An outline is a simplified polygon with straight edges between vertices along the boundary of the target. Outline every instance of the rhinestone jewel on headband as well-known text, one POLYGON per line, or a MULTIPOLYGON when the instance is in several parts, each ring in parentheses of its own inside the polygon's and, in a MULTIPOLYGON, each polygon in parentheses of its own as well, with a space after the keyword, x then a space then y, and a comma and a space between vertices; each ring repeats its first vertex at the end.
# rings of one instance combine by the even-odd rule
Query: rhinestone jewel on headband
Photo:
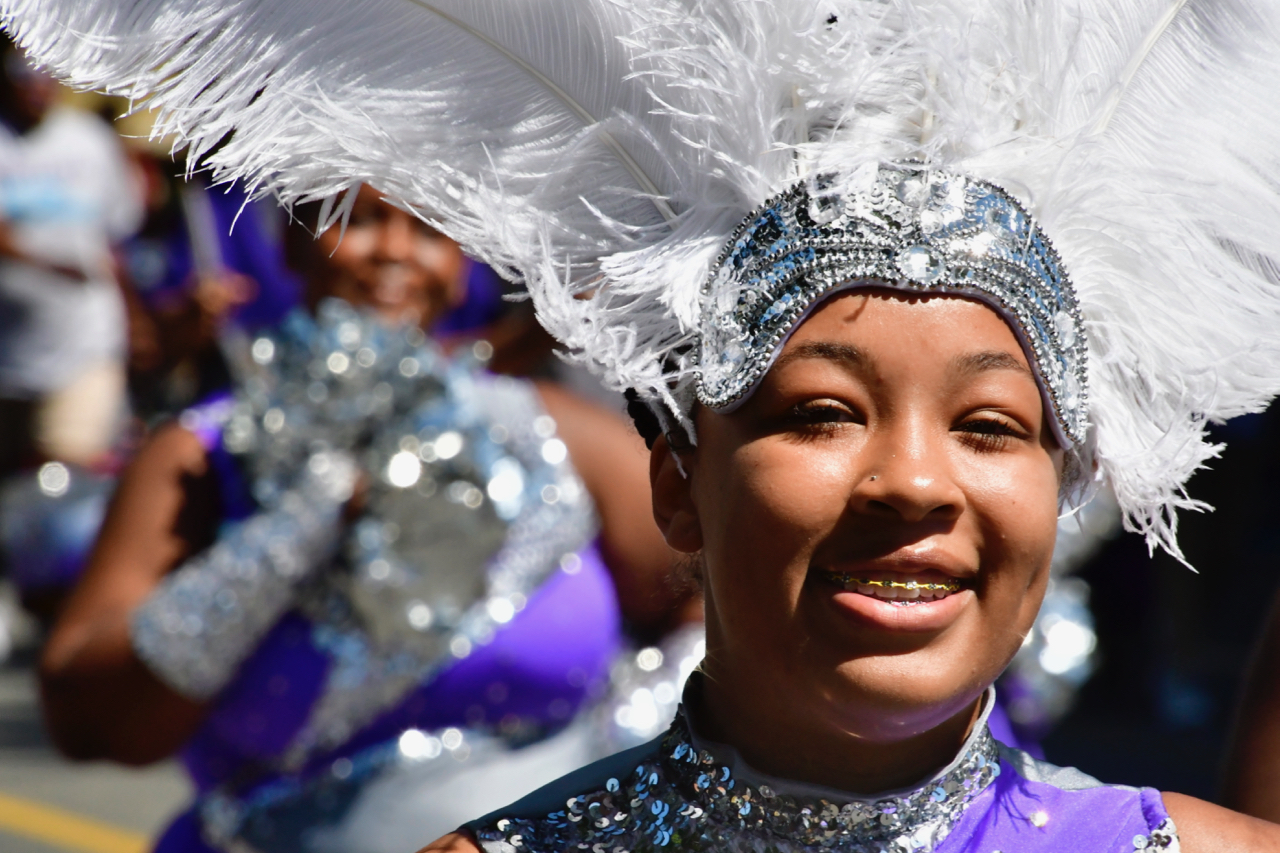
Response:
POLYGON ((1049 239, 1014 199, 993 184, 963 176, 912 166, 883 165, 858 189, 853 179, 828 174, 805 181, 769 200, 743 222, 724 250, 704 286, 697 394, 701 404, 723 411, 747 396, 771 365, 786 338, 820 299, 840 290, 870 285, 971 296, 997 309, 1019 331, 1065 446, 1081 444, 1087 425, 1086 341, 1075 293, 1049 239))

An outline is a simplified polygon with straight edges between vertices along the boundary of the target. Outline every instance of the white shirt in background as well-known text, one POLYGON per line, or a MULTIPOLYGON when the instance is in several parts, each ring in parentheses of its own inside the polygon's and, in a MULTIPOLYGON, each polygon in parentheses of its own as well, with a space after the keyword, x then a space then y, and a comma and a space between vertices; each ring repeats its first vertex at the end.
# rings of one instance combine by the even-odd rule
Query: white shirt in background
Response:
POLYGON ((138 228, 143 211, 140 188, 114 131, 94 114, 61 107, 50 112, 40 124, 22 137, 0 124, 0 215, 9 225, 16 243, 30 254, 84 270, 89 280, 79 281, 52 271, 13 260, 0 259, 0 398, 35 398, 61 389, 85 371, 107 362, 122 363, 125 357, 127 323, 122 297, 111 273, 109 246, 138 228))

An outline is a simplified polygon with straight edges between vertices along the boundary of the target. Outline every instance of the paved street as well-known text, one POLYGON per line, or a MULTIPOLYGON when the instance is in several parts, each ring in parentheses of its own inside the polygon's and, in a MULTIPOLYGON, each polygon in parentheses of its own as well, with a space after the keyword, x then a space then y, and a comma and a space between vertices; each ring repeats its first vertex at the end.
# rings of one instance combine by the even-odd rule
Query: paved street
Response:
POLYGON ((0 667, 0 853, 144 853, 150 839, 187 800, 189 788, 180 768, 170 763, 139 770, 102 763, 72 764, 58 757, 41 730, 36 692, 30 665, 30 651, 0 667))

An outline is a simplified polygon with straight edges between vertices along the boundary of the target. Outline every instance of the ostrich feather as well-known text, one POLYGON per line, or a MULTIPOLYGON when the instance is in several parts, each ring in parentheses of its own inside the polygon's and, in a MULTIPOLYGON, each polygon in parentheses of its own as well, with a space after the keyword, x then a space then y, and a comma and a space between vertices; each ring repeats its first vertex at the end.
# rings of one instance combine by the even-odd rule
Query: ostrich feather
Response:
POLYGON ((871 70, 899 75, 897 80, 858 81, 856 93, 832 86, 827 103, 809 104, 810 113, 828 111, 830 133, 811 142, 814 168, 850 171, 868 160, 911 159, 989 180, 1016 194, 1052 237, 1072 277, 1088 330, 1092 430, 1081 460, 1114 489, 1130 529, 1181 558, 1176 540, 1177 510, 1205 508, 1184 491, 1188 478, 1222 449, 1207 439, 1206 425, 1262 408, 1280 391, 1280 287, 1274 231, 1280 223, 1280 102, 1272 95, 1280 76, 1280 20, 1272 6, 1229 0, 1077 0, 1073 2, 922 0, 893 4, 899 40, 889 48, 897 58, 871 70))
POLYGON ((1275 276, 1274 227, 1280 223, 1280 179, 1272 153, 1280 142, 1280 106, 1272 93, 1280 74, 1275 49, 1280 30, 1274 8, 1230 0, 1081 5, 1075 17, 1048 30, 1075 34, 1073 47, 1054 68, 1029 48, 1015 60, 1038 70, 1035 102, 1043 118, 1042 140, 1014 144, 1028 148, 1025 165, 1004 171, 989 154, 973 153, 973 170, 1033 188, 1032 207, 1066 258, 1081 301, 1089 337, 1094 449, 1099 465, 1126 512, 1126 525, 1177 556, 1176 510, 1203 507, 1185 494, 1185 482, 1221 449, 1207 440, 1205 425, 1264 407, 1280 390, 1280 285, 1275 276), (1245 256, 1269 261, 1253 265, 1241 261, 1245 256))
POLYGON ((701 286, 732 229, 751 209, 811 171, 856 175, 866 163, 910 159, 991 181, 1019 197, 1052 237, 1076 286, 1089 337, 1091 427, 1080 461, 1114 489, 1129 527, 1177 555, 1176 511, 1201 507, 1184 490, 1190 475, 1221 450, 1206 438, 1206 424, 1262 408, 1280 389, 1280 289, 1274 235, 1280 227, 1280 49, 1280 10, 1236 0, 367 0, 0 0, 4 23, 37 58, 77 85, 108 89, 162 108, 158 133, 175 133, 225 179, 238 178, 285 201, 330 198, 364 181, 435 222, 471 253, 522 278, 547 329, 616 388, 634 387, 666 417, 688 424, 692 367, 685 354, 698 332, 701 286))
POLYGON ((433 219, 472 254, 524 277, 547 327, 622 385, 641 381, 641 390, 662 394, 667 384, 648 365, 688 336, 705 252, 691 249, 704 235, 725 233, 777 183, 770 159, 786 167, 790 157, 773 152, 774 109, 765 68, 770 39, 757 15, 699 14, 672 0, 630 5, 603 0, 392 0, 281 2, 277 0, 87 0, 5 0, 0 15, 25 48, 75 86, 102 88, 160 109, 156 134, 171 134, 209 164, 219 179, 239 179, 286 202, 331 198, 363 182, 433 219), (673 329, 654 313, 649 284, 629 280, 622 270, 601 287, 600 258, 638 250, 672 260, 672 269, 685 270, 658 301, 681 320, 673 329))

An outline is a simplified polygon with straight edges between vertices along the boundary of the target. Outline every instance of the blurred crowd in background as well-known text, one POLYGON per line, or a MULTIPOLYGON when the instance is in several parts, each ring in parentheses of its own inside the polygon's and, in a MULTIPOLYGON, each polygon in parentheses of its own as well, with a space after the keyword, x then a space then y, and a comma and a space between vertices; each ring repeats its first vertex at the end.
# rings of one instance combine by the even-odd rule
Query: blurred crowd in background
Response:
MULTIPOLYGON (((671 564, 647 515, 642 449, 624 444, 625 402, 555 356, 527 303, 503 298, 516 288, 368 189, 348 200, 345 243, 317 223, 345 212, 312 207, 289 214, 236 186, 210 186, 207 174, 164 141, 149 139, 147 116, 114 99, 65 92, 5 43, 0 76, 0 661, 32 673, 50 636, 62 643, 46 660, 46 711, 55 741, 70 757, 144 763, 182 752, 202 797, 188 827, 170 828, 169 850, 204 850, 223 804, 227 835, 270 849, 269 834, 314 812, 263 804, 261 783, 212 766, 226 760, 242 775, 253 746, 231 755, 226 692, 231 679, 147 706, 151 683, 133 682, 123 698, 77 674, 94 623, 114 560, 128 563, 128 545, 154 551, 155 573, 135 604, 170 570, 220 540, 229 522, 263 513, 262 474, 244 475, 246 509, 235 510, 226 475, 217 494, 200 492, 201 467, 237 463, 219 449, 234 432, 236 402, 253 397, 254 365, 281 364, 291 317, 315 316, 317 337, 332 326, 339 339, 317 373, 293 376, 303 406, 325 407, 338 392, 369 401, 363 421, 392 417, 378 407, 380 359, 391 358, 402 379, 453 368, 429 365, 414 342, 372 346, 377 326, 420 329, 439 358, 484 373, 537 379, 542 402, 529 417, 543 461, 521 462, 518 490, 569 458, 594 504, 607 579, 619 604, 617 638, 583 634, 597 657, 565 664, 574 692, 543 696, 537 715, 519 711, 519 677, 478 686, 486 706, 513 708, 490 719, 469 700, 434 729, 413 715, 373 722, 366 741, 314 749, 296 763, 298 778, 311 779, 317 766, 342 782, 388 742, 402 759, 498 749, 471 732, 488 731, 515 755, 526 742, 551 743, 560 725, 591 715, 591 739, 548 752, 546 779, 599 752, 639 742, 667 725, 683 678, 700 654, 696 586, 686 567, 671 564), (121 478, 178 533, 169 539, 119 509, 114 542, 96 543, 121 478), (179 447, 151 467, 130 464, 177 422, 190 434, 221 432, 198 446, 187 469, 179 447), (143 721, 127 746, 99 728, 143 721), (361 265, 421 266, 416 272, 362 276, 361 265), (92 725, 66 691, 92 694, 92 725), (210 748, 209 714, 222 713, 219 749, 210 748), (611 496, 611 486, 637 484, 631 498, 611 496), (95 577, 86 593, 82 577, 92 562, 95 577)), ((1278 584, 1280 413, 1273 411, 1215 427, 1231 447, 1189 490, 1217 512, 1186 517, 1179 535, 1196 574, 1120 531, 1114 507, 1103 497, 1078 518, 1065 520, 1052 588, 1036 630, 1001 683, 1012 738, 1107 780, 1214 797, 1242 676, 1278 584)), ((400 436, 376 472, 391 490, 425 483, 427 468, 453 456, 467 430, 449 421, 425 439, 423 430, 400 436)), ((340 522, 362 531, 360 519, 376 518, 388 543, 403 535, 397 509, 359 478, 340 522)), ((487 480, 460 475, 447 485, 455 502, 490 501, 501 518, 505 468, 479 461, 487 480)), ((508 527, 465 526, 434 534, 474 562, 502 550, 492 536, 515 536, 508 527)), ((389 605, 424 632, 439 617, 428 598, 400 597, 389 605)), ((460 593, 485 600, 495 624, 506 624, 524 605, 523 592, 500 598, 490 591, 460 593)), ((347 557, 353 577, 384 580, 388 563, 347 557)), ((508 428, 497 414, 474 443, 506 447, 508 428)), ((268 400, 254 424, 268 432, 293 415, 268 400)), ((593 557, 574 543, 555 559, 570 576, 593 557)), ((274 691, 282 668, 309 663, 281 663, 241 691, 274 691)), ((548 480, 537 494, 550 506, 568 481, 548 480)), ((478 658, 454 636, 449 651, 458 661, 478 658)), ((325 790, 330 805, 354 794, 325 790)), ((319 794, 289 793, 295 805, 319 794)), ((366 820, 392 813, 365 807, 366 820)))
MULTIPOLYGON (((127 114, 127 102, 95 94, 70 92, 31 66, 6 41, 0 110, 0 264, 0 477, 4 478, 2 526, 7 580, 20 595, 22 605, 46 630, 84 565, 117 476, 152 430, 232 383, 218 339, 231 328, 247 333, 276 325, 304 301, 302 274, 289 254, 288 214, 269 201, 251 200, 239 186, 214 186, 165 140, 149 138, 149 113, 127 114)), ((486 361, 495 372, 564 379, 577 391, 608 399, 587 377, 568 376, 526 304, 502 301, 511 287, 486 266, 465 261, 465 296, 432 326, 448 349, 489 341, 486 361)), ((0 625, 0 651, 13 645, 13 624, 0 625)))

